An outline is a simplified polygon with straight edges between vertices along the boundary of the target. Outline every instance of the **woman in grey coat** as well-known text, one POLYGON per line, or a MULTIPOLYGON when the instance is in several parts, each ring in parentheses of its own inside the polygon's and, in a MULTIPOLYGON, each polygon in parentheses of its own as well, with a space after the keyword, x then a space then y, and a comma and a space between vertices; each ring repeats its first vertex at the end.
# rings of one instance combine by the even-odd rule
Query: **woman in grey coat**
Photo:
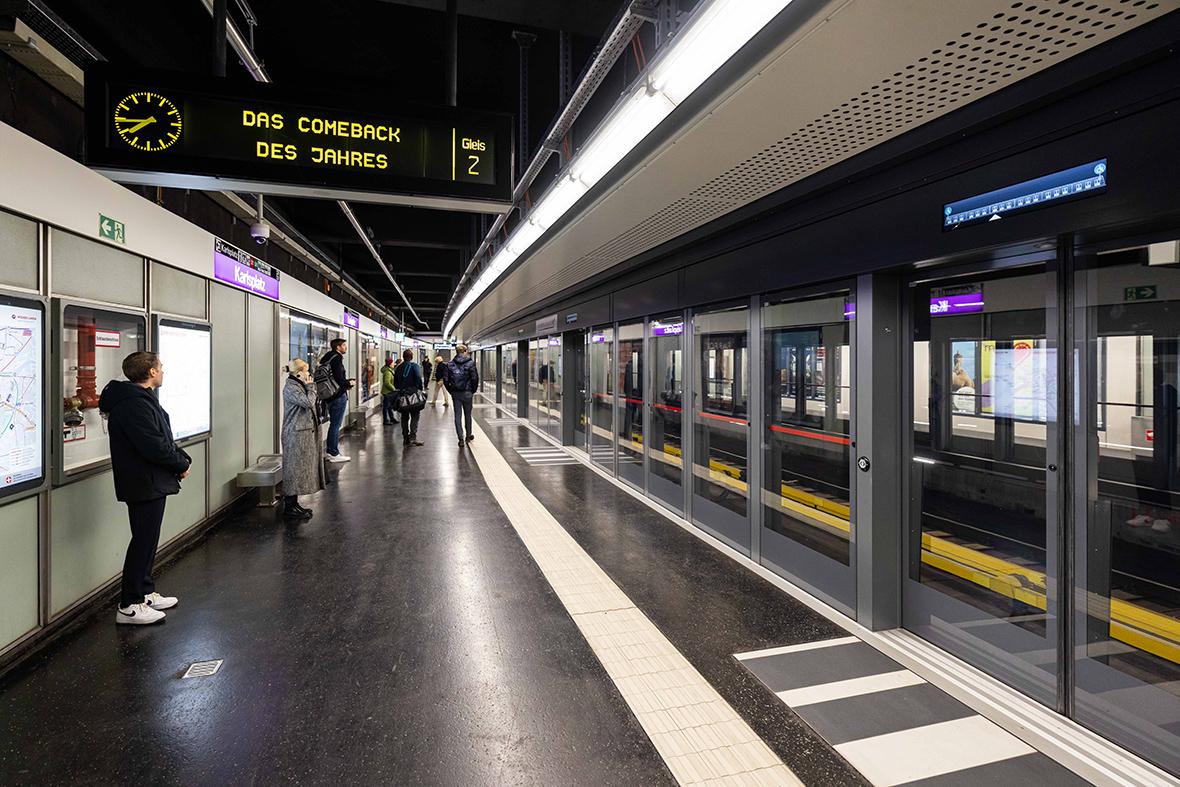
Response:
POLYGON ((320 422, 315 409, 315 388, 306 361, 296 358, 288 365, 289 373, 283 391, 284 410, 281 431, 283 462, 284 517, 289 520, 307 520, 313 512, 298 505, 298 496, 317 492, 325 488, 324 466, 321 457, 320 422))

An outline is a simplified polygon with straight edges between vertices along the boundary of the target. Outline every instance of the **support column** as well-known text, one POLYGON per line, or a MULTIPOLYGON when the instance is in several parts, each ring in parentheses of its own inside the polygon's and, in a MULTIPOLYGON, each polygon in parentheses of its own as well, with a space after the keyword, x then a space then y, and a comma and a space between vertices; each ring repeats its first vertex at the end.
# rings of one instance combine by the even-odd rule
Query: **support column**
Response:
POLYGON ((529 415, 529 381, 531 373, 531 367, 529 363, 529 342, 525 340, 517 342, 517 416, 527 420, 529 415))
POLYGON ((528 156, 530 149, 528 138, 529 134, 528 112, 529 108, 528 98, 529 86, 529 51, 536 38, 535 34, 519 31, 513 31, 512 36, 519 46, 519 99, 517 153, 517 169, 518 175, 523 175, 529 164, 528 156))
POLYGON ((582 331, 565 331, 562 337, 562 406, 562 430, 561 441, 563 445, 574 445, 577 416, 585 404, 580 400, 585 397, 581 390, 580 381, 583 371, 580 355, 584 353, 584 340, 582 331))
POLYGON ((458 67, 457 60, 458 56, 457 41, 458 13, 458 0, 446 0, 446 32, 445 36, 446 58, 446 99, 447 105, 453 107, 457 106, 457 88, 458 78, 457 73, 458 67))
POLYGON ((502 346, 497 345, 494 351, 495 387, 495 403, 502 404, 504 400, 503 396, 504 382, 504 370, 502 346))
POLYGON ((901 621, 902 541, 902 481, 906 468, 902 466, 901 411, 902 381, 898 378, 902 349, 901 330, 901 284, 895 275, 871 274, 858 277, 856 290, 853 469, 857 608, 857 621, 874 631, 898 627, 901 621))
POLYGON ((213 51, 212 60, 213 74, 223 78, 226 74, 227 30, 227 23, 228 15, 227 6, 228 0, 213 0, 213 51))

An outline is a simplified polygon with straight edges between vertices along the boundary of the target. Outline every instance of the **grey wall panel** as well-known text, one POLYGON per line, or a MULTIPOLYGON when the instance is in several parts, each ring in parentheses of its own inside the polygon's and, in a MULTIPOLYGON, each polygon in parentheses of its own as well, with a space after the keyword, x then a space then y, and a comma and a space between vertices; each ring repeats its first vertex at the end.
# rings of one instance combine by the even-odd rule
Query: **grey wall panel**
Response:
POLYGON ((235 476, 247 465, 246 446, 246 294, 214 283, 211 287, 211 319, 213 326, 213 428, 210 440, 210 485, 209 502, 211 510, 216 510, 230 501, 238 492, 235 476))
POLYGON ((206 481, 207 443, 196 443, 185 448, 193 460, 189 477, 182 481, 182 488, 180 493, 168 499, 161 533, 160 544, 164 544, 191 527, 203 521, 206 515, 206 481))
POLYGON ((52 230, 50 243, 51 265, 51 283, 53 294, 114 303, 140 308, 144 306, 144 259, 107 245, 57 230, 52 230))
POLYGON ((275 453, 274 439, 276 418, 275 405, 276 380, 281 366, 289 359, 281 360, 276 357, 274 343, 275 319, 275 305, 261 298, 250 296, 248 300, 249 351, 248 362, 248 460, 254 462, 260 454, 275 453))
POLYGON ((0 284, 36 290, 38 283, 37 224, 34 222, 0 210, 0 284))
POLYGON ((4 600, 0 606, 0 649, 35 628, 38 622, 38 497, 29 497, 17 502, 0 507, 0 597, 4 600))
POLYGON ((611 311, 610 296, 604 296, 563 308, 559 313, 559 320, 558 331, 564 331, 589 328, 595 325, 601 325, 611 320, 611 311))
POLYGON ((613 294, 613 317, 616 322, 680 308, 680 275, 678 271, 654 278, 613 294))
POLYGON ((104 583, 120 573, 130 535, 126 507, 115 500, 111 471, 107 471, 51 490, 50 561, 50 614, 57 614, 104 583))
POLYGON ((205 319, 207 315, 206 298, 206 279, 153 261, 150 270, 151 304, 154 311, 205 319))

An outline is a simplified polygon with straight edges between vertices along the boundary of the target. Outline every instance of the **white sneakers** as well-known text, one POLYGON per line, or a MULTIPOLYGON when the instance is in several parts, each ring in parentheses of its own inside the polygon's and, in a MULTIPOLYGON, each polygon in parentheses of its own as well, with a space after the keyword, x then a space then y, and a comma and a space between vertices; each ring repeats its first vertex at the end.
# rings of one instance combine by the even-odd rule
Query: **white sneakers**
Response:
POLYGON ((333 456, 329 454, 326 457, 327 461, 331 463, 342 463, 346 462, 351 461, 351 457, 343 454, 333 456))
POLYGON ((165 613, 153 608, 148 603, 140 603, 117 609, 116 624, 146 625, 159 622, 166 618, 165 613))
POLYGON ((145 603, 149 606, 156 610, 165 610, 176 606, 178 602, 177 597, 169 597, 163 596, 157 592, 153 592, 145 597, 145 603))
POLYGON ((146 596, 143 603, 122 607, 117 610, 116 619, 117 624, 143 625, 152 624, 163 620, 166 616, 162 610, 174 607, 178 604, 178 598, 163 596, 156 591, 146 596))

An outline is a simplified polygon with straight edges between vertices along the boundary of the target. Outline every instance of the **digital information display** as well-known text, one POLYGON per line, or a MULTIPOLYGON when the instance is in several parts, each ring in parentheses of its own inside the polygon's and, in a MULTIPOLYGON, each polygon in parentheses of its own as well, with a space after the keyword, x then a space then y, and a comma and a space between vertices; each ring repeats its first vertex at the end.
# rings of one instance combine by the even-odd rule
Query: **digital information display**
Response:
POLYGON ((164 383, 158 390, 160 404, 169 416, 175 441, 211 432, 211 326, 159 318, 156 328, 156 350, 164 366, 164 383))
POLYGON ((44 360, 44 309, 36 302, 0 296, 0 495, 38 485, 44 477, 43 400, 44 360))
POLYGON ((1107 187, 1108 167, 1106 158, 949 204, 943 206, 943 231, 979 223, 999 220, 1006 216, 1059 203, 1068 200, 1103 193, 1107 187))
POLYGON ((262 83, 242 84, 212 77, 198 79, 190 75, 119 72, 108 67, 96 67, 86 74, 87 165, 100 170, 139 171, 156 177, 117 179, 166 185, 215 188, 248 184, 261 192, 323 196, 323 190, 345 192, 350 198, 405 203, 410 196, 432 196, 449 200, 472 200, 480 210, 506 210, 512 194, 512 126, 510 116, 448 108, 412 108, 361 98, 343 104, 338 96, 327 98, 262 83))

